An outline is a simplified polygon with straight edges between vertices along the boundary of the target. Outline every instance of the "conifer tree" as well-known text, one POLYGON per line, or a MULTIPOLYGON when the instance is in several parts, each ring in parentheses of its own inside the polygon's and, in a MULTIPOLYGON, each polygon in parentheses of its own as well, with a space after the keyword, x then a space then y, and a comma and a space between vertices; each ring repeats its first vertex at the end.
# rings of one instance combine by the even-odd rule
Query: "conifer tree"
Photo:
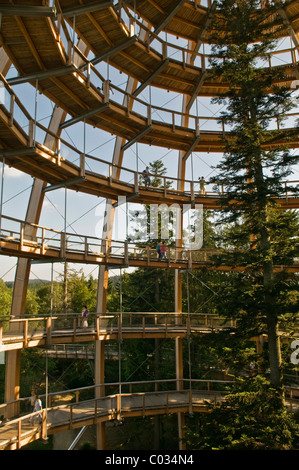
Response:
MULTIPOLYGON (((220 118, 226 129, 231 130, 225 140, 225 152, 222 160, 218 166, 219 174, 216 181, 225 187, 225 193, 222 197, 222 224, 237 224, 237 228, 226 232, 226 246, 243 248, 237 254, 231 255, 231 262, 244 265, 251 274, 252 285, 256 287, 255 298, 251 299, 258 307, 259 318, 265 319, 269 351, 270 377, 271 384, 278 387, 281 385, 281 358, 278 331, 278 303, 275 291, 276 287, 275 261, 284 246, 273 246, 273 236, 279 232, 290 238, 292 233, 285 234, 289 217, 274 217, 275 209, 279 209, 275 200, 283 195, 283 182, 292 174, 292 166, 299 161, 289 150, 288 146, 298 129, 273 128, 272 124, 277 118, 283 123, 283 118, 294 106, 291 90, 279 85, 283 79, 283 72, 282 68, 268 68, 268 57, 277 45, 279 34, 279 26, 275 24, 276 6, 263 8, 258 0, 220 0, 216 23, 212 28, 224 33, 213 39, 211 64, 214 76, 221 77, 221 82, 229 84, 229 91, 214 99, 216 103, 227 106, 220 118), (271 28, 268 26, 271 17, 271 28)), ((295 195, 296 188, 289 188, 295 195)))

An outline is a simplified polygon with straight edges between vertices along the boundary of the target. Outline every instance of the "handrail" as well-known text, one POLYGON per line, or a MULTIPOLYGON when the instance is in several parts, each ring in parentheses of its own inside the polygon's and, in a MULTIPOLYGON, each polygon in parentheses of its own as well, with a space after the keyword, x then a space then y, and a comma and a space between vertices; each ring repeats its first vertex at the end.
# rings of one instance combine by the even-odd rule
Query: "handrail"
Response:
MULTIPOLYGON (((141 183, 142 175, 142 171, 133 170, 128 168, 89 154, 79 150, 65 140, 61 138, 58 134, 51 131, 36 121, 33 124, 47 134, 51 135, 56 141, 56 151, 51 150, 36 141, 33 143, 44 151, 46 150, 49 154, 57 158, 57 162, 66 161, 70 164, 75 165, 70 161, 60 156, 62 144, 78 155, 78 160, 83 154, 84 160, 84 170, 88 175, 89 171, 86 167, 86 161, 89 159, 107 166, 107 175, 105 175, 92 171, 93 174, 110 179, 115 179, 112 170, 116 169, 122 172, 131 174, 134 183, 129 183, 116 179, 124 184, 130 184, 135 188, 137 180, 138 188, 145 185, 141 183)), ((166 191, 171 193, 174 192, 180 194, 185 193, 186 195, 193 191, 196 184, 200 184, 198 180, 185 179, 156 174, 152 174, 151 177, 157 178, 163 180, 163 186, 154 188, 157 192, 166 191), (176 186, 182 182, 189 186, 189 191, 188 188, 181 190, 167 186, 171 181, 176 186)), ((33 122, 33 119, 22 104, 6 81, 2 75, 1 79, 7 91, 20 108, 29 122, 33 122)), ((222 184, 216 182, 212 183, 217 190, 215 191, 206 191, 205 196, 225 194, 225 192, 222 184)), ((288 195, 288 191, 292 192, 293 188, 288 185, 298 184, 299 180, 293 181, 282 181, 281 184, 285 188, 282 194, 288 195)), ((33 140, 32 134, 35 134, 31 127, 29 135, 25 134, 28 141, 33 140)), ((216 118, 210 117, 197 117, 193 116, 195 119, 220 120, 216 118)), ((134 99, 138 99, 116 87, 113 87, 119 91, 134 99)), ((291 113, 286 116, 297 116, 299 113, 291 113)), ((155 110, 155 105, 150 107, 155 110)), ((182 113, 174 112, 182 115, 182 113)), ((12 114, 11 119, 14 119, 12 114)), ((175 111, 168 111, 172 113, 175 111)), ((160 109, 158 106, 156 109, 160 109)))
MULTIPOLYGON (((7 426, 16 434, 6 440, 3 447, 9 447, 13 445, 17 448, 22 447, 22 425, 25 421, 38 415, 42 416, 41 423, 41 428, 33 426, 31 433, 38 438, 47 436, 47 430, 52 428, 52 432, 55 432, 55 412, 63 409, 63 419, 57 422, 57 432, 61 424, 73 427, 76 423, 78 427, 82 422, 87 423, 98 419, 119 419, 137 410, 144 416, 146 412, 150 414, 152 410, 163 408, 165 413, 177 412, 179 407, 187 408, 191 414, 197 405, 206 406, 208 401, 216 403, 224 399, 229 390, 211 390, 210 384, 224 385, 229 386, 234 383, 234 380, 222 380, 188 379, 183 378, 173 380, 134 382, 127 383, 118 382, 110 384, 102 384, 79 388, 56 393, 61 397, 64 393, 73 393, 75 397, 75 402, 51 406, 42 410, 24 415, 5 422, 0 426, 0 431, 7 426), (79 400, 79 392, 89 390, 96 391, 97 387, 108 387, 111 384, 117 391, 111 394, 97 397, 95 392, 95 398, 79 400), (155 391, 142 391, 132 392, 132 386, 136 384, 145 386, 150 384, 154 387, 155 391), (174 383, 176 389, 157 390, 157 385, 165 383, 168 387, 170 382, 174 383), (192 384, 196 383, 208 385, 206 389, 201 389, 192 388, 192 384), (83 416, 76 417, 74 411, 79 410, 82 405, 83 416), (129 393, 120 391, 124 385, 130 385, 129 393), (90 408, 91 414, 86 414, 86 407, 90 408), (187 388, 184 388, 184 382, 187 382, 187 388), (130 402, 126 403, 129 398, 130 402)), ((288 403, 291 413, 295 404, 299 403, 293 396, 293 389, 298 392, 298 388, 285 387, 290 393, 288 403)), ((17 400, 0 405, 0 409, 5 411, 5 407, 16 404, 17 400)), ((49 398, 54 394, 50 394, 40 396, 49 398)), ((28 400, 29 396, 18 401, 28 400)))
MULTIPOLYGON (((223 385, 236 383, 234 380, 208 379, 202 379, 183 378, 177 379, 164 379, 156 380, 138 381, 122 382, 122 381, 97 384, 54 392, 50 392, 46 395, 47 394, 39 394, 40 399, 47 397, 53 400, 55 396, 61 397, 62 395, 69 394, 73 394, 78 401, 79 393, 88 390, 94 391, 100 388, 107 387, 113 387, 117 389, 123 389, 125 386, 130 387, 144 385, 142 386, 152 385, 154 386, 158 384, 160 385, 173 383, 174 384, 179 384, 186 383, 189 390, 190 383, 197 384, 205 384, 210 387, 211 384, 219 384, 223 385)), ((0 409, 10 405, 23 402, 30 400, 31 396, 27 397, 24 397, 14 400, 0 404, 0 409)), ((112 395, 119 394, 117 393, 112 395)))
MULTIPOLYGON (((19 449, 23 444, 22 439, 22 426, 24 422, 37 416, 41 416, 41 427, 33 425, 30 433, 37 438, 43 438, 47 436, 47 430, 52 429, 55 433, 55 412, 62 410, 64 411, 62 419, 57 422, 57 433, 60 424, 72 426, 77 422, 79 426, 82 421, 95 420, 99 417, 101 420, 110 419, 119 419, 123 414, 130 413, 123 404, 130 399, 129 406, 135 413, 137 409, 144 415, 146 411, 150 414, 153 409, 164 410, 165 414, 182 407, 187 408, 191 412, 193 406, 197 405, 206 406, 207 399, 216 402, 218 397, 222 398, 227 391, 217 390, 219 391, 210 390, 209 386, 204 390, 195 390, 190 389, 191 382, 188 379, 188 389, 181 388, 185 379, 170 381, 172 380, 164 381, 167 384, 174 382, 176 388, 171 390, 156 391, 157 383, 161 384, 163 381, 153 382, 140 382, 138 386, 151 383, 154 391, 136 392, 131 391, 127 393, 120 392, 120 387, 128 384, 115 383, 110 384, 119 391, 108 395, 91 398, 79 401, 79 391, 90 389, 94 392, 98 386, 108 386, 109 384, 96 385, 72 390, 75 395, 75 402, 51 406, 35 412, 26 414, 6 421, 0 426, 0 433, 7 427, 14 434, 6 440, 4 437, 4 446, 0 444, 0 448, 14 446, 19 449), (76 417, 75 410, 82 406, 83 415, 76 417), (89 407, 90 413, 86 414, 86 407, 89 407)), ((16 401, 0 405, 0 409, 5 412, 5 406, 15 405, 16 401)), ((28 427, 25 431, 28 437, 28 427)), ((48 398, 54 394, 47 394, 48 398)), ((134 385, 133 381, 128 385, 134 385)), ((69 394, 71 391, 64 391, 69 394)))
MULTIPOLYGON (((156 316, 165 315, 178 315, 176 316, 188 315, 193 316, 191 315, 207 316, 211 318, 214 317, 221 319, 225 319, 224 317, 220 317, 217 313, 201 312, 180 312, 180 313, 172 311, 166 312, 136 312, 132 311, 128 312, 124 311, 120 312, 116 311, 117 312, 104 312, 106 313, 98 312, 89 312, 89 315, 100 316, 103 318, 111 318, 111 315, 158 315, 156 316)), ((65 318, 71 316, 80 316, 81 312, 63 312, 54 314, 48 313, 36 316, 32 314, 14 314, 13 316, 9 315, 0 315, 0 321, 8 320, 15 321, 21 321, 30 320, 34 321, 38 320, 42 320, 46 318, 50 318, 54 319, 65 318)))
MULTIPOLYGON (((188 116, 189 120, 194 120, 195 124, 194 128, 187 128, 192 130, 196 130, 197 124, 200 120, 222 122, 222 128, 217 132, 225 132, 225 125, 221 117, 192 115, 193 114, 166 108, 162 108, 159 106, 154 105, 143 100, 141 98, 122 89, 108 81, 109 82, 108 93, 109 89, 114 90, 122 95, 122 96, 127 98, 127 102, 135 101, 143 106, 148 110, 146 114, 148 115, 152 115, 152 110, 157 110, 161 112, 181 117, 188 116)), ((29 121, 32 120, 28 112, 18 98, 16 102, 29 121)), ((98 75, 104 84, 107 81, 99 73, 93 65, 86 59, 90 65, 91 70, 98 75)), ((0 73, 1 80, 11 95, 15 94, 10 88, 4 77, 0 73)), ((73 64, 76 73, 80 75, 82 79, 86 79, 85 75, 81 72, 82 71, 73 64)), ((286 113, 278 117, 292 117, 299 115, 299 113, 286 113)), ((94 89, 103 100, 103 95, 99 92, 98 88, 94 88, 94 89)), ((122 106, 122 103, 115 102, 115 104, 122 106)), ((42 126, 36 122, 35 124, 42 128, 42 126)), ((277 122, 277 130, 280 128, 277 122)), ((277 117, 272 117, 274 121, 277 117)), ((208 132, 214 132, 213 130, 208 132)), ((121 100, 123 103, 124 99, 121 100)))
MULTIPOLYGON (((161 268, 173 268, 177 266, 195 267, 199 268, 205 266, 215 269, 213 256, 223 253, 234 253, 234 250, 227 250, 219 248, 209 250, 199 247, 177 246, 175 241, 170 243, 166 246, 166 259, 159 260, 153 243, 149 240, 141 241, 113 240, 86 235, 76 234, 47 228, 43 226, 2 215, 2 224, 0 238, 3 254, 10 253, 30 253, 30 257, 37 258, 46 256, 59 259, 71 258, 73 262, 100 263, 114 263, 126 266, 140 266, 140 263, 146 263, 148 267, 155 266, 157 262, 161 268), (18 224, 17 229, 10 226, 6 227, 6 221, 18 224)), ((298 271, 298 260, 295 256, 292 264, 286 265, 285 269, 298 271)), ((245 269, 245 264, 240 263, 236 269, 245 269)), ((283 262, 274 267, 281 270, 283 262)), ((223 269, 232 269, 224 264, 223 269)))
MULTIPOLYGON (((162 50, 166 51, 165 50, 169 47, 170 48, 176 49, 184 54, 189 54, 190 56, 194 56, 201 59, 201 63, 203 64, 205 70, 206 68, 206 58, 210 58, 210 54, 201 52, 195 51, 187 46, 184 47, 167 41, 162 38, 149 28, 147 25, 140 21, 132 15, 127 5, 123 4, 119 7, 124 9, 128 17, 130 22, 135 23, 139 28, 144 30, 152 37, 157 41, 161 43, 162 50)), ((297 51, 297 45, 283 50, 278 50, 276 49, 268 54, 269 56, 276 55, 281 53, 290 52, 292 56, 292 64, 295 65, 295 62, 293 52, 297 51)), ((197 6, 206 10, 206 8, 201 5, 197 6)), ((271 67, 271 58, 269 66, 271 67)), ((139 38, 138 41, 143 42, 139 38)), ((144 45, 147 45, 146 41, 144 45)), ((157 52, 154 48, 152 49, 157 52)), ((181 61, 184 63, 184 60, 181 61)))
POLYGON ((182 334, 186 336, 195 331, 211 331, 226 328, 235 328, 236 324, 234 320, 221 317, 216 314, 195 313, 151 312, 142 313, 138 312, 109 312, 105 314, 90 312, 88 316, 88 328, 82 328, 82 313, 60 313, 40 315, 26 315, 0 316, 0 350, 6 350, 7 346, 11 349, 14 344, 17 349, 21 344, 23 348, 35 346, 37 341, 50 347, 54 343, 56 338, 71 337, 80 342, 80 337, 85 340, 97 338, 107 334, 114 335, 118 338, 123 335, 148 334, 152 335, 156 332, 162 333, 168 336, 182 334))
MULTIPOLYGON (((95 236, 61 231, 38 224, 18 219, 10 216, 2 215, 2 219, 14 222, 20 225, 20 230, 17 232, 8 228, 1 227, 2 237, 0 237, 4 240, 11 237, 4 237, 4 232, 12 234, 22 235, 22 243, 26 242, 31 243, 33 242, 32 238, 26 239, 24 233, 22 234, 21 228, 26 226, 42 230, 42 236, 35 235, 34 239, 38 241, 38 238, 43 246, 46 241, 60 241, 45 236, 45 231, 53 232, 54 234, 63 235, 67 238, 68 237, 78 239, 83 239, 83 241, 76 242, 73 240, 70 242, 75 243, 86 244, 88 240, 94 241, 96 246, 100 246, 104 241, 110 244, 107 247, 110 256, 113 256, 112 248, 116 248, 119 249, 127 247, 142 250, 149 248, 150 253, 156 253, 156 248, 150 248, 151 243, 150 241, 132 242, 124 240, 118 240, 107 238, 100 238, 95 236)), ((203 254, 204 256, 225 253, 232 253, 236 250, 231 249, 217 248, 208 249, 204 248, 196 250, 192 250, 203 254)), ((167 247, 174 251, 177 253, 181 253, 188 252, 188 249, 180 246, 177 246, 173 243, 167 247)))
MULTIPOLYGON (((171 379, 155 380, 141 381, 119 382, 112 382, 97 384, 54 392, 50 392, 46 394, 39 394, 40 399, 44 399, 48 396, 49 401, 53 401, 56 396, 60 398, 64 395, 74 395, 71 399, 75 398, 77 404, 79 401, 79 396, 80 392, 95 391, 99 388, 106 388, 111 387, 115 388, 118 392, 104 396, 102 398, 120 395, 119 390, 123 390, 125 386, 131 388, 134 386, 140 387, 140 385, 146 386, 151 385, 153 386, 166 384, 167 385, 171 384, 171 383, 176 385, 175 389, 167 389, 168 392, 186 391, 190 390, 190 388, 191 384, 199 384, 206 385, 207 389, 191 389, 194 391, 211 391, 211 385, 231 385, 235 383, 234 379, 229 380, 217 379, 206 379, 184 378, 177 379, 171 379), (186 388, 177 387, 179 385, 186 384, 186 388)), ((31 397, 23 397, 0 404, 0 409, 4 409, 7 406, 29 401, 31 397)), ((298 387, 294 386, 285 385, 284 389, 290 392, 298 392, 298 387)), ((129 392, 130 394, 135 393, 157 393, 156 389, 151 392, 147 391, 143 392, 129 392)), ((129 393, 125 392, 121 395, 126 395, 129 393)), ((166 390, 159 390, 164 393, 166 390)), ((26 418, 29 416, 26 413, 26 418)), ((8 422, 11 423, 13 419, 8 422)), ((66 402, 62 399, 64 403, 66 402)))

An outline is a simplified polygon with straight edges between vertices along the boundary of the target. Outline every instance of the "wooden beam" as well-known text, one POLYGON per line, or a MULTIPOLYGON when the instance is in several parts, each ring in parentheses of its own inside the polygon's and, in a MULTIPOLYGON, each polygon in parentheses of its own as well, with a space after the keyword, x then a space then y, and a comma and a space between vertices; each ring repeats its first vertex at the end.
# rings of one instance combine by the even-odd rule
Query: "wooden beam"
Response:
POLYGON ((176 4, 172 9, 170 13, 169 13, 155 30, 153 35, 151 35, 149 40, 151 41, 154 37, 154 35, 158 35, 165 27, 171 20, 176 14, 178 12, 185 2, 185 0, 179 0, 176 4))
POLYGON ((284 7, 281 7, 281 3, 276 1, 275 0, 275 4, 279 5, 279 7, 277 10, 278 13, 281 17, 285 26, 286 26, 293 41, 296 47, 299 47, 299 40, 294 30, 291 22, 286 12, 284 7))
POLYGON ((169 65, 169 59, 165 59, 165 60, 161 62, 161 63, 157 68, 156 70, 152 72, 142 84, 137 88, 133 94, 133 96, 136 96, 147 86, 169 65))
POLYGON ((149 132, 152 130, 152 125, 150 125, 145 128, 145 129, 135 136, 132 140, 127 142, 126 144, 122 146, 122 150, 124 151, 136 142, 137 142, 142 138, 149 132))
POLYGON ((137 41, 137 37, 136 36, 132 36, 121 43, 111 48, 107 51, 91 60, 91 64, 95 65, 104 60, 110 58, 108 57, 112 56, 125 49, 137 41))
POLYGON ((6 16, 17 16, 28 17, 26 16, 35 17, 51 17, 55 18, 57 14, 56 7, 36 6, 24 6, 18 5, 20 6, 8 5, 0 5, 0 13, 6 16))
POLYGON ((190 111, 192 105, 198 94, 198 93, 202 86, 207 75, 207 70, 203 71, 200 77, 200 78, 195 86, 194 90, 186 106, 186 110, 189 111, 190 111))
POLYGON ((187 159, 196 146, 200 139, 200 135, 197 135, 194 140, 190 147, 189 148, 184 155, 183 158, 184 161, 187 160, 187 159))
POLYGON ((60 67, 56 69, 52 69, 44 71, 40 71, 32 74, 28 74, 17 77, 14 77, 7 80, 7 83, 12 86, 20 84, 37 80, 41 80, 53 77, 56 77, 64 75, 71 73, 75 71, 75 67, 73 65, 69 65, 71 66, 60 67))
POLYGON ((45 192, 47 192, 61 188, 74 185, 86 181, 86 180, 85 176, 82 176, 68 180, 65 180, 60 183, 55 184, 51 185, 45 186, 42 191, 45 192))
POLYGON ((108 1, 102 2, 98 1, 85 5, 78 6, 64 10, 63 11, 63 15, 65 18, 70 17, 78 16, 84 14, 100 11, 106 9, 107 9, 113 6, 113 2, 112 1, 108 1))
POLYGON ((15 17, 16 21, 17 22, 22 33, 31 51, 33 56, 35 59, 38 65, 42 70, 46 70, 46 68, 34 44, 29 33, 28 33, 27 29, 24 24, 23 20, 19 17, 15 17))
POLYGON ((103 103, 99 106, 85 112, 60 124, 60 129, 63 129, 83 120, 102 112, 109 108, 109 104, 108 102, 103 104, 103 103))
POLYGON ((196 56, 195 54, 197 53, 204 39, 206 33, 214 17, 216 9, 217 2, 214 0, 212 5, 209 11, 208 12, 203 25, 202 26, 199 36, 196 43, 194 47, 193 53, 190 60, 192 62, 195 60, 196 56))

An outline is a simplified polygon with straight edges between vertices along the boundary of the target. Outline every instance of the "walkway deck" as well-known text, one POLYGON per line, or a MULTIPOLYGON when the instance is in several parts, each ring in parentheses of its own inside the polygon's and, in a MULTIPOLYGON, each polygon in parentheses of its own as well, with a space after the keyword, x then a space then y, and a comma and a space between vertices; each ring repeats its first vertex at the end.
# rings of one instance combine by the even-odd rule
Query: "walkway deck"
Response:
POLYGON ((207 406, 206 401, 222 400, 221 393, 202 391, 170 391, 166 392, 129 394, 115 395, 87 401, 65 405, 62 405, 49 409, 47 413, 47 424, 39 426, 33 425, 28 422, 28 415, 12 421, 0 427, 0 449, 17 449, 27 444, 33 440, 39 439, 45 436, 45 427, 46 425, 48 435, 63 431, 110 420, 114 420, 121 416, 123 418, 141 416, 151 416, 161 414, 168 414, 180 412, 203 412, 207 411, 207 406))
POLYGON ((213 314, 192 314, 168 312, 162 313, 149 313, 126 312, 124 313, 112 313, 102 314, 90 313, 88 317, 89 328, 82 328, 81 314, 59 314, 39 316, 30 316, 26 315, 18 317, 0 317, 0 351, 6 351, 31 347, 44 347, 57 344, 69 344, 85 342, 92 342, 96 340, 117 340, 131 338, 135 339, 172 338, 178 337, 185 338, 192 333, 207 333, 235 327, 235 322, 230 319, 225 319, 213 314))
MULTIPOLYGON (((160 414, 204 412, 208 412, 208 403, 216 403, 224 400, 228 389, 224 389, 233 382, 227 381, 207 381, 183 379, 179 381, 188 383, 194 387, 196 383, 201 384, 217 384, 219 389, 223 385, 223 391, 201 390, 192 389, 149 392, 129 393, 119 392, 111 395, 84 401, 54 406, 43 411, 42 425, 32 425, 28 422, 29 414, 3 424, 0 428, 0 449, 18 449, 36 439, 44 438, 48 435, 105 421, 140 416, 152 416, 160 414)), ((299 408, 299 402, 292 396, 293 388, 287 387, 290 398, 285 402, 288 409, 294 411, 299 408)), ((115 388, 119 388, 119 384, 114 384, 115 388)), ((130 384, 121 384, 122 388, 130 384)))
MULTIPOLYGON (((200 125, 201 118, 188 113, 180 113, 154 106, 139 99, 137 89, 135 95, 127 95, 122 89, 108 84, 93 64, 105 60, 112 60, 119 69, 126 67, 126 73, 139 81, 143 88, 153 81, 157 86, 167 89, 190 93, 190 103, 203 90, 204 95, 215 95, 222 91, 223 83, 212 83, 205 65, 200 69, 186 65, 185 52, 181 61, 171 61, 167 57, 146 50, 144 43, 131 34, 115 7, 111 5, 96 12, 92 12, 76 16, 75 28, 97 56, 90 61, 84 55, 72 42, 64 23, 63 6, 59 26, 52 17, 32 16, 23 17, 3 14, 1 25, 1 44, 20 74, 9 82, 15 84, 26 81, 36 85, 37 79, 39 90, 76 120, 85 122, 125 139, 125 148, 137 141, 149 145, 180 150, 188 156, 191 151, 206 152, 223 152, 224 146, 222 136, 226 132, 225 128, 207 130, 200 125), (157 120, 157 114, 152 113, 158 109, 166 117, 162 120, 157 120), (188 125, 182 126, 182 116, 188 117, 188 125), (182 82, 178 81, 173 85, 177 75, 183 76, 182 82), (168 76, 163 74, 168 66, 168 76), (115 93, 112 100, 110 90, 115 93), (207 77, 206 87, 202 88, 207 77), (186 79, 189 83, 186 88, 186 79)), ((292 29, 295 35, 298 28, 296 16, 299 11, 295 0, 284 13, 285 17, 281 19, 281 24, 288 24, 283 33, 289 35, 292 29)), ((284 81, 290 85, 298 78, 293 50, 289 49, 290 63, 284 67, 284 81)), ((199 23, 205 28, 206 15, 210 13, 194 6, 190 9, 190 2, 179 2, 183 12, 188 10, 188 22, 192 13, 200 16, 199 23)), ((273 132, 269 130, 269 141, 264 147, 269 149, 286 141, 284 136, 273 142, 273 132)), ((298 148, 298 136, 294 135, 286 140, 290 148, 298 148)), ((62 2, 68 8, 71 3, 78 8, 79 2, 62 2)), ((148 19, 157 24, 157 19, 148 19)), ((32 0, 27 4, 38 4, 32 0)), ((203 120, 210 119, 202 115, 203 120)), ((142 9, 142 2, 137 6, 142 9)))
MULTIPOLYGON (((246 271, 247 259, 243 264, 234 260, 231 264, 218 264, 212 256, 224 254, 228 257, 229 253, 218 250, 196 249, 192 250, 184 248, 167 246, 166 251, 166 259, 161 260, 157 259, 156 249, 145 244, 133 243, 122 241, 110 240, 84 235, 63 232, 35 224, 30 224, 12 217, 2 216, 2 230, 0 236, 0 254, 10 256, 23 257, 41 261, 56 262, 67 261, 72 263, 99 264, 114 267, 128 267, 174 269, 203 269, 227 272, 246 271)), ((293 273, 299 272, 299 264, 296 257, 291 265, 274 265, 274 272, 283 271, 293 273)), ((230 255, 238 255, 233 250, 230 255)))

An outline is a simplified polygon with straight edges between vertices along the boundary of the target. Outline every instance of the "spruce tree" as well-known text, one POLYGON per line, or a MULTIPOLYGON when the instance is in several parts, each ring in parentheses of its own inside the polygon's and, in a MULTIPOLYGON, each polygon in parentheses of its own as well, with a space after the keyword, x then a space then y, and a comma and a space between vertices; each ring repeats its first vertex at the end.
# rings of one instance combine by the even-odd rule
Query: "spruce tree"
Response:
MULTIPOLYGON (((211 65, 214 76, 229 84, 229 90, 212 101, 227 107, 221 115, 221 120, 226 129, 230 130, 225 139, 225 152, 222 160, 217 167, 219 176, 213 180, 225 187, 225 193, 222 197, 222 211, 221 224, 237 224, 237 229, 226 231, 227 240, 223 243, 231 247, 242 247, 237 254, 231 255, 231 262, 244 265, 250 274, 252 285, 256 287, 255 298, 251 298, 258 308, 258 317, 265 321, 268 338, 270 377, 271 384, 277 387, 281 386, 281 357, 278 330, 278 312, 281 308, 275 291, 276 285, 275 262, 281 247, 273 245, 273 238, 278 229, 278 218, 280 234, 284 231, 285 237, 291 237, 291 233, 286 234, 286 230, 288 218, 273 217, 273 211, 279 208, 275 200, 283 195, 283 182, 292 174, 292 166, 298 162, 297 157, 291 155, 288 144, 299 129, 273 128, 272 123, 278 118, 282 123, 283 117, 293 108, 292 91, 280 85, 283 79, 283 70, 279 68, 268 68, 268 56, 277 46, 279 26, 275 24, 276 11, 275 6, 263 8, 258 0, 221 0, 218 5, 217 24, 213 24, 213 30, 223 31, 223 34, 213 38, 211 65)), ((295 195, 296 188, 290 188, 295 195)))

